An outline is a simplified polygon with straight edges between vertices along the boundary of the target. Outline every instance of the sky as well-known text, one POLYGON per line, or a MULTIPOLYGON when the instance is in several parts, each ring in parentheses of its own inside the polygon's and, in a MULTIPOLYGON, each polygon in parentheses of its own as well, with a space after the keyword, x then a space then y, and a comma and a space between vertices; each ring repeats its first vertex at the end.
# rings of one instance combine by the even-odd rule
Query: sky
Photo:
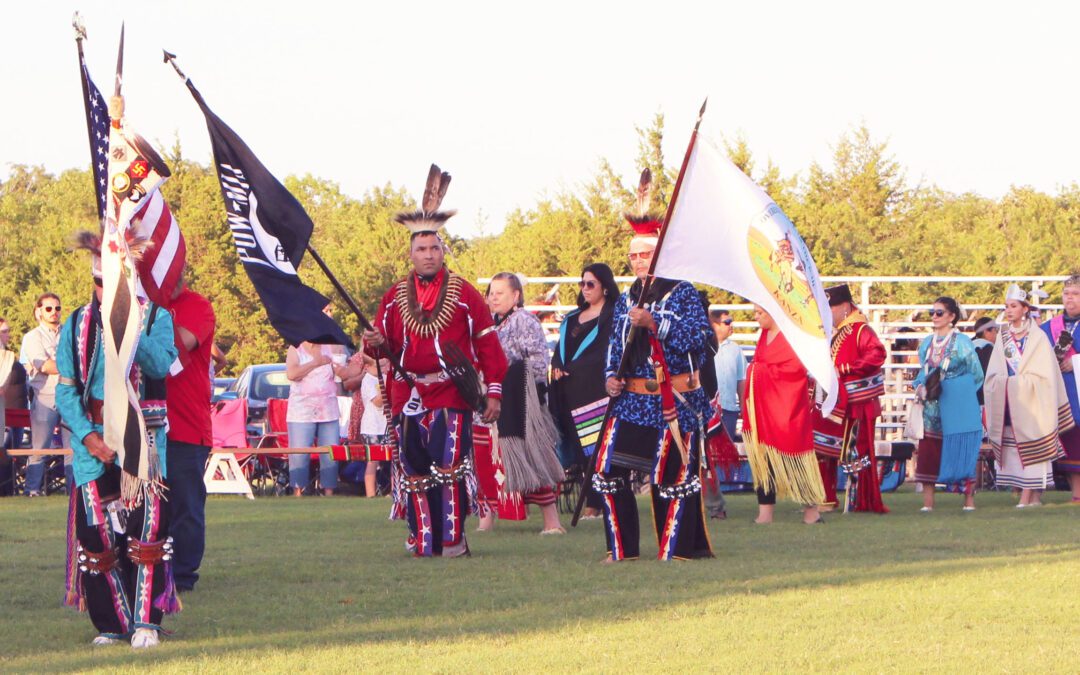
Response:
POLYGON ((169 147, 178 136, 185 156, 208 164, 211 158, 204 118, 177 76, 162 62, 161 49, 169 49, 218 115, 238 132, 275 176, 312 174, 335 182, 354 198, 388 182, 419 197, 430 162, 454 175, 443 206, 460 212, 447 229, 460 236, 498 232, 507 213, 590 181, 603 157, 629 182, 634 180, 637 134, 659 112, 666 116, 665 155, 670 166, 680 162, 699 106, 710 97, 702 132, 714 137, 744 136, 760 168, 771 158, 785 175, 804 174, 814 161, 827 166, 839 136, 864 123, 906 169, 908 181, 996 198, 1017 184, 1052 192, 1077 180, 1080 136, 1077 132, 1080 4, 1062 2, 680 2, 589 1, 507 2, 251 2, 240 0, 116 3, 51 1, 4 3, 0 25, 0 179, 16 164, 42 165, 51 173, 88 166, 88 151, 71 15, 80 10, 90 37, 84 45, 91 74, 107 97, 111 91, 121 21, 127 22, 124 85, 128 122, 144 136, 169 147))

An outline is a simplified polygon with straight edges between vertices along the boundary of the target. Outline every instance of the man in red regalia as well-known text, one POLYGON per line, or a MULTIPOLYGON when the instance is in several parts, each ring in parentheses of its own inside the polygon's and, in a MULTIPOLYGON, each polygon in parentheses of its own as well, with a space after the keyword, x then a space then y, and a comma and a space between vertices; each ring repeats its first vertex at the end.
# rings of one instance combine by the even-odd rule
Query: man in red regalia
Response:
POLYGON ((814 443, 826 492, 826 505, 834 507, 837 503, 836 485, 838 464, 844 444, 858 422, 855 447, 863 466, 857 476, 853 511, 889 512, 882 501, 874 447, 876 419, 881 415, 880 397, 884 392, 883 366, 886 356, 884 347, 865 317, 855 305, 848 286, 843 284, 825 289, 833 317, 835 329, 832 341, 832 354, 841 385, 840 396, 834 413, 828 417, 815 416, 814 443))
POLYGON ((438 232, 454 211, 438 211, 451 177, 432 164, 420 211, 397 215, 396 220, 411 231, 410 256, 414 271, 387 291, 377 311, 374 331, 366 331, 363 337, 373 355, 385 348, 413 383, 411 389, 399 375, 391 387, 392 409, 401 412, 399 467, 403 474, 400 497, 406 501, 410 535, 408 547, 417 557, 467 555, 469 551, 464 534, 464 522, 476 484, 470 458, 472 454, 472 414, 475 409, 488 424, 499 417, 502 380, 508 366, 484 298, 467 280, 445 268, 445 245, 438 232), (480 390, 477 370, 482 374, 487 396, 480 390))

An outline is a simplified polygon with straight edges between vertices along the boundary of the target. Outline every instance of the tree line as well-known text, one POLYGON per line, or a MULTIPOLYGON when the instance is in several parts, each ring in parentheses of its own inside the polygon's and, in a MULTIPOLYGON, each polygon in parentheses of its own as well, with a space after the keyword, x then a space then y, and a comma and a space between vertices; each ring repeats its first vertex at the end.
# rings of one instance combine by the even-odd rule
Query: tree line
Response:
MULTIPOLYGON (((771 160, 761 165, 742 136, 725 139, 729 157, 782 207, 808 242, 822 275, 1058 275, 1080 270, 1080 186, 1074 183, 1051 194, 1016 186, 999 199, 950 193, 930 184, 910 184, 899 161, 864 127, 856 127, 838 138, 829 164, 813 163, 804 174, 785 175, 771 160)), ((625 256, 627 230, 621 214, 630 206, 637 175, 625 180, 602 158, 590 180, 510 213, 500 233, 451 239, 450 266, 471 280, 506 270, 533 276, 575 276, 589 263, 605 262, 618 274, 628 274, 625 256)), ((33 326, 32 307, 38 294, 48 289, 61 295, 66 313, 89 298, 88 257, 69 251, 76 231, 97 228, 90 170, 69 170, 53 176, 40 167, 16 165, 0 187, 0 315, 8 319, 15 340, 33 326)), ((256 295, 237 258, 213 167, 183 157, 179 141, 162 153, 174 174, 162 190, 187 240, 189 285, 212 300, 218 317, 217 339, 228 355, 233 375, 248 364, 283 360, 285 345, 270 327, 256 295)), ((392 184, 372 188, 360 197, 345 195, 334 181, 310 175, 286 177, 285 185, 304 205, 315 224, 312 243, 370 317, 386 288, 408 271, 406 230, 392 221, 395 212, 416 208, 414 197, 392 184)), ((638 130, 637 172, 649 166, 657 182, 657 209, 665 209, 677 172, 661 151, 665 119, 659 114, 638 130)), ((968 303, 1000 303, 1003 290, 975 284, 939 286, 906 284, 875 290, 874 302, 927 302, 944 292, 968 303)), ((304 281, 333 299, 331 284, 309 264, 300 271, 304 281)), ((358 334, 358 321, 345 310, 336 314, 347 332, 358 334)), ((713 302, 739 301, 723 291, 707 289, 713 302)), ((571 303, 577 288, 562 288, 559 300, 571 303)), ((717 264, 723 264, 724 251, 717 251, 717 264)))

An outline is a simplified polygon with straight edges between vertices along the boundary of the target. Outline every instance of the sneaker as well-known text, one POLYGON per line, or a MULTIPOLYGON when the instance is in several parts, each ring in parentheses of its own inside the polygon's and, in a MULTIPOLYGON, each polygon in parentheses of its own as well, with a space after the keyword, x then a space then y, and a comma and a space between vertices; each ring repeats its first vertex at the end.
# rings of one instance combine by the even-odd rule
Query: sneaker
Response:
POLYGON ((933 511, 933 507, 923 506, 920 510, 920 512, 927 513, 931 512, 933 511))
POLYGON ((720 511, 710 516, 711 519, 722 520, 726 520, 727 516, 726 511, 720 511))
POLYGON ((158 631, 150 628, 137 628, 131 639, 131 645, 133 649, 143 649, 153 647, 158 645, 160 641, 158 631))
POLYGON ((120 639, 107 636, 103 634, 94 638, 91 645, 98 646, 104 646, 118 644, 122 641, 120 639))
POLYGON ((39 491, 29 491, 26 496, 29 497, 39 497, 43 496, 43 493, 39 491))
POLYGON ((976 506, 963 506, 961 511, 967 512, 971 512, 976 510, 976 506))

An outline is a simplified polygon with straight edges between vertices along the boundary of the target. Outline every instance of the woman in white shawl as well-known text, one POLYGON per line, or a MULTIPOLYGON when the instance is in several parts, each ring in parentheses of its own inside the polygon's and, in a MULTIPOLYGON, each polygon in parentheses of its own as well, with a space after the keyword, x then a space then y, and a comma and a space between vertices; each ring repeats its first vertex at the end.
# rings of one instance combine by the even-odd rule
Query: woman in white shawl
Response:
POLYGON ((1064 385, 1050 341, 1031 319, 1027 293, 1014 284, 1007 290, 1005 312, 1006 325, 999 331, 989 365, 984 388, 989 441, 994 450, 997 463, 997 486, 1021 489, 1021 496, 1016 508, 1027 508, 1041 505, 1041 491, 1052 484, 1052 461, 1063 455, 1058 435, 1074 425, 1064 385))

